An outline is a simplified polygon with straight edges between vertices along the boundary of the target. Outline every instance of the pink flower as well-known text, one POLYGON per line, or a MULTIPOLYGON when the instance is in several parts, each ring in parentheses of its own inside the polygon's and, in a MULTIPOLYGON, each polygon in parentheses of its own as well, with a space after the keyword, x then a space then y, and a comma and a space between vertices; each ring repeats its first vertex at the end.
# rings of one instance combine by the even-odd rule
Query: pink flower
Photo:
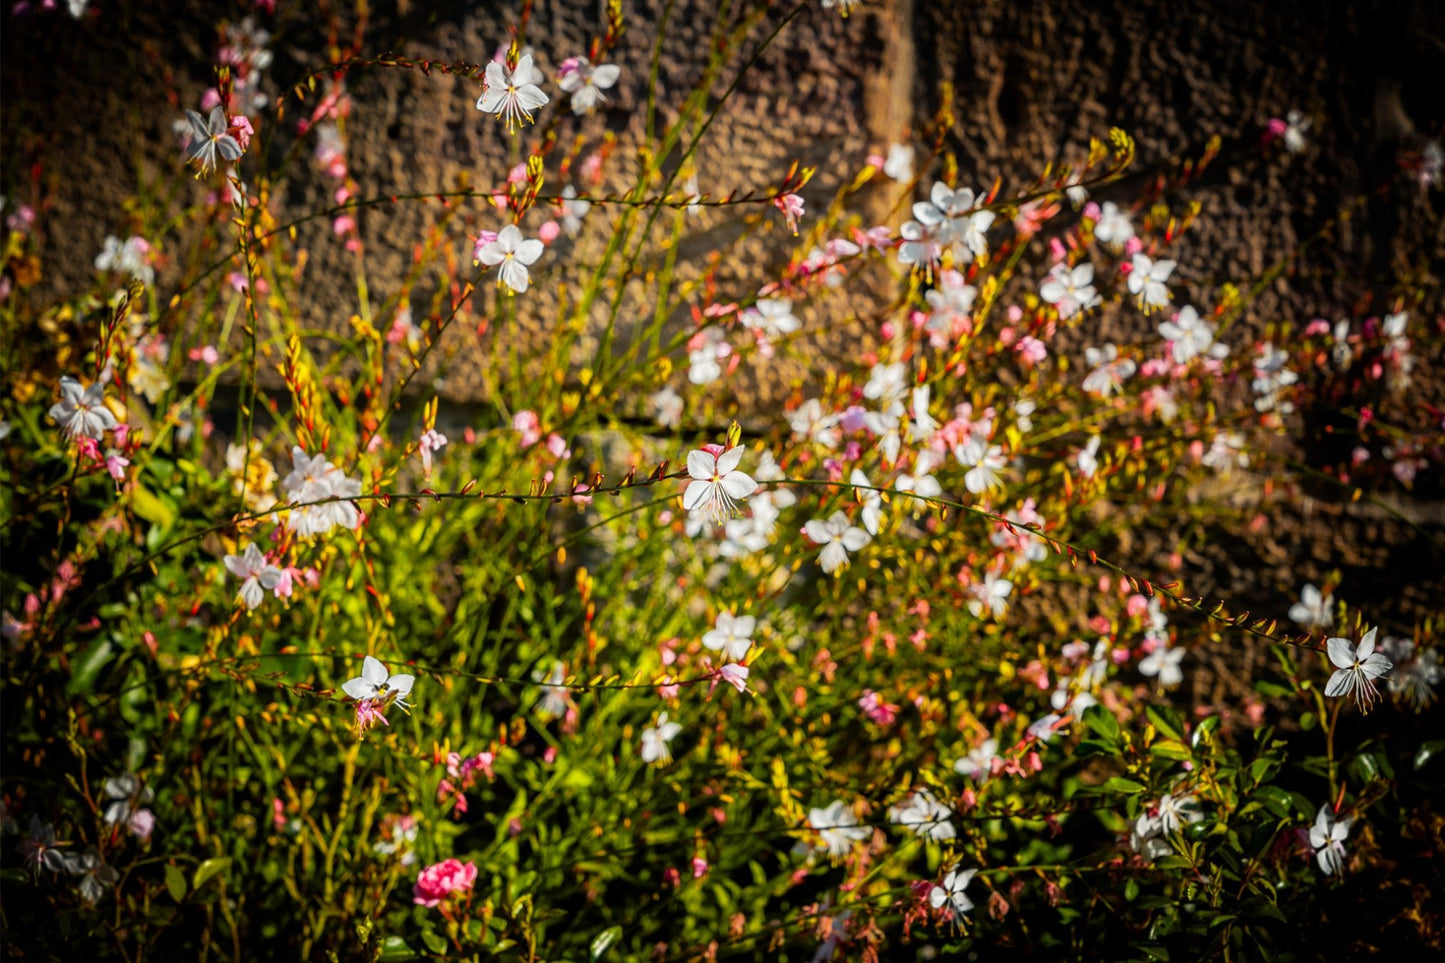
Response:
POLYGON ((148 809, 138 809, 132 813, 128 821, 128 829, 134 836, 143 841, 148 840, 154 828, 155 820, 154 814, 148 809))
POLYGON ((896 719, 899 706, 894 704, 883 702, 876 692, 870 689, 865 689, 862 696, 858 701, 859 706, 872 721, 880 725, 891 725, 896 719))
POLYGON ((1026 364, 1040 364, 1047 358, 1047 348, 1043 342, 1031 336, 1025 336, 1017 342, 1014 348, 1018 352, 1026 364))
POLYGON ((749 673, 748 667, 740 663, 728 663, 713 671, 711 683, 709 689, 709 698, 719 682, 725 682, 732 685, 740 692, 747 692, 747 680, 749 673))
POLYGON ((248 118, 243 115, 238 115, 230 118, 230 131, 232 135, 239 143, 243 152, 247 149, 251 138, 254 134, 254 130, 248 118))
POLYGON ((433 453, 448 444, 447 437, 433 429, 429 429, 421 435, 418 447, 425 474, 430 475, 432 469, 433 453))
POLYGON ((774 199, 773 203, 783 214, 791 233, 796 236, 798 232, 798 218, 804 214, 804 201, 799 195, 790 193, 781 196, 774 199))
POLYGON ((118 482, 123 481, 125 477, 125 469, 131 461, 117 452, 113 451, 105 456, 106 469, 113 479, 118 482))
POLYGON ((538 416, 530 410, 518 411, 513 417, 512 422, 513 429, 521 434, 521 444, 524 449, 534 445, 541 439, 540 424, 538 416))
POLYGON ((379 724, 390 726, 383 713, 379 701, 375 699, 364 699, 356 701, 355 709, 358 734, 364 733, 367 729, 379 724))
POLYGON ((453 857, 423 869, 414 885, 414 903, 421 906, 434 907, 458 894, 468 893, 472 890, 477 873, 476 864, 469 862, 464 864, 453 857))

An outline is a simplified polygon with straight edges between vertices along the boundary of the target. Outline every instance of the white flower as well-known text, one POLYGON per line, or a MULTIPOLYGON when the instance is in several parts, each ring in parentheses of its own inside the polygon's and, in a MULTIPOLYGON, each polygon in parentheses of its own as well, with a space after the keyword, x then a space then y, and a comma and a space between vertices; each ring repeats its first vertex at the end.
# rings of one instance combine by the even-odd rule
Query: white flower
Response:
POLYGON ((538 259, 544 250, 544 244, 538 239, 525 239, 517 225, 509 224, 498 233, 495 239, 479 247, 477 251, 477 260, 489 267, 499 266, 498 281, 519 295, 527 290, 530 282, 528 267, 538 259))
POLYGON ((60 381, 61 400, 49 409, 49 416, 57 423, 68 438, 82 436, 97 440, 101 440, 105 431, 114 430, 118 425, 116 418, 103 402, 104 386, 102 381, 96 381, 85 389, 76 379, 63 375, 60 381))
POLYGON ((154 791, 149 787, 142 787, 139 780, 134 774, 127 773, 120 776, 107 778, 104 782, 102 788, 104 796, 110 801, 103 816, 104 823, 111 825, 119 825, 127 823, 138 806, 143 806, 154 800, 154 791))
POLYGON ((1178 685, 1183 679, 1183 674, 1179 666, 1185 653, 1184 648, 1170 648, 1161 641, 1152 652, 1139 662, 1139 671, 1146 676, 1157 676, 1161 686, 1168 688, 1178 685))
POLYGON ((582 220, 592 207, 592 201, 578 198, 578 192, 575 186, 568 184, 563 190, 560 204, 563 229, 570 235, 576 235, 581 227, 582 220))
POLYGON ((925 292, 925 299, 932 310, 924 328, 934 334, 947 337, 953 333, 955 325, 968 318, 977 295, 977 288, 966 283, 962 274, 952 270, 942 272, 938 279, 938 286, 925 292))
POLYGON ((1085 448, 1080 451, 1076 457, 1076 464, 1081 474, 1087 478, 1093 477, 1098 467, 1097 455, 1101 441, 1100 436, 1096 435, 1091 437, 1085 448))
POLYGON ((719 523, 737 511, 736 503, 745 499, 759 487, 749 475, 736 469, 745 451, 739 446, 723 451, 720 446, 710 445, 703 449, 690 452, 687 458, 688 473, 692 479, 684 493, 683 508, 688 511, 703 510, 719 523))
POLYGON ((840 439, 837 416, 833 414, 825 414, 820 399, 810 397, 788 416, 791 429, 795 434, 828 448, 836 447, 840 439))
POLYGON ((1027 735, 1037 739, 1044 743, 1048 744, 1056 733, 1055 727, 1063 717, 1055 713, 1050 713, 1033 722, 1027 729, 1027 735))
POLYGON ((349 680, 342 685, 343 692, 348 696, 358 701, 383 699, 389 694, 394 694, 396 705, 406 707, 405 698, 411 693, 416 678, 410 674, 391 675, 384 664, 368 654, 364 659, 361 676, 349 680))
POLYGON ((1245 468, 1249 463, 1248 455, 1243 451, 1247 441, 1241 433, 1227 432, 1215 436, 1208 451, 1201 458, 1201 464, 1226 474, 1234 465, 1245 468))
POLYGON ((987 779, 991 773, 993 761, 998 758, 997 751, 997 743, 995 739, 988 738, 981 745, 971 750, 968 755, 956 761, 953 766, 954 771, 962 775, 981 781, 987 779))
POLYGON ((260 605, 264 598, 264 591, 273 590, 282 578, 282 570, 268 561, 255 544, 248 544, 240 556, 227 554, 224 558, 224 565, 232 574, 243 580, 239 592, 239 597, 249 611, 260 605))
POLYGON ((208 120, 195 111, 186 109, 185 113, 191 127, 192 141, 188 149, 189 158, 198 162, 201 173, 209 172, 217 166, 217 156, 227 162, 238 160, 243 152, 239 142, 227 132, 229 125, 225 110, 219 104, 211 110, 208 120))
POLYGON ((123 242, 115 236, 107 236, 104 242, 102 252, 95 258, 94 265, 97 270, 123 273, 149 286, 154 283, 154 270, 149 261, 150 244, 141 236, 132 236, 123 242))
POLYGON ((1162 322, 1158 328, 1160 334, 1171 343, 1173 360, 1182 365, 1197 356, 1205 356, 1216 359, 1223 358, 1228 352, 1228 346, 1214 343, 1215 326, 1201 319, 1194 306, 1184 305, 1173 320, 1162 322))
POLYGON ((680 425, 683 408, 683 398, 670 386, 665 386, 649 398, 652 409, 653 417, 662 428, 675 428, 680 425))
POLYGON ((1085 347, 1086 362, 1093 367, 1082 383, 1082 387, 1086 392, 1107 398, 1120 388, 1123 381, 1134 374, 1138 367, 1132 359, 1118 359, 1118 347, 1110 342, 1101 349, 1085 347))
POLYGON ((949 818, 953 812, 938 801, 929 789, 920 789, 912 795, 906 803, 891 807, 889 817, 892 822, 905 826, 922 839, 935 841, 942 841, 955 838, 956 832, 949 818))
POLYGON ((948 904, 955 913, 962 916, 975 906, 965 893, 965 889, 977 873, 977 869, 962 871, 956 866, 945 877, 942 885, 933 887, 929 894, 930 904, 936 909, 948 904))
POLYGON ((1196 823, 1203 819, 1203 814, 1199 809, 1197 799, 1192 796, 1174 796, 1166 793, 1160 800, 1157 806, 1157 817, 1162 833, 1171 834, 1189 824, 1196 823))
POLYGON ((990 572, 985 577, 984 581, 971 587, 971 593, 974 597, 968 604, 969 609, 975 617, 981 618, 986 610, 993 618, 1000 618, 1006 613, 1008 606, 1008 596, 1012 593, 1013 584, 1011 580, 1000 578, 990 572))
POLYGON ((326 533, 334 526, 356 529, 360 524, 360 512, 349 499, 361 494, 360 481, 348 478, 321 454, 309 456, 298 446, 293 446, 293 469, 282 481, 283 493, 287 502, 303 504, 289 513, 285 526, 303 538, 326 533))
POLYGON ((681 731, 680 724, 669 721, 668 713, 663 712, 658 715, 656 727, 644 728, 641 737, 641 757, 644 762, 664 765, 671 762, 672 757, 670 751, 669 744, 681 731))
POLYGON ((1288 613, 1290 618, 1300 624, 1310 628, 1327 629, 1332 625, 1333 617, 1331 610, 1333 606, 1333 595, 1323 596, 1321 591, 1312 584, 1306 583, 1302 589, 1300 601, 1292 605, 1288 613))
POLYGON ((980 494, 989 489, 1002 486, 1002 479, 1000 473, 1007 463, 1000 445, 985 446, 973 440, 955 445, 952 451, 961 465, 969 468, 964 477, 965 486, 971 493, 980 494))
POLYGON ((1092 264, 1084 262, 1071 269, 1064 263, 1055 264, 1040 288, 1040 297, 1057 308, 1060 318, 1066 320, 1098 303, 1099 299, 1093 284, 1094 268, 1092 264))
POLYGON ((1327 648, 1330 661, 1337 667, 1327 684, 1325 692, 1326 697, 1353 696, 1362 707, 1367 708, 1376 696, 1373 679, 1383 676, 1393 668, 1391 661, 1382 654, 1374 652, 1377 628, 1372 628, 1364 634, 1357 647, 1345 638, 1333 637, 1327 639, 1327 648))
POLYGON ((698 385, 708 384, 719 379, 723 373, 721 361, 731 355, 731 349, 722 330, 716 326, 705 328, 701 333, 701 338, 696 347, 689 351, 689 371, 688 376, 690 383, 698 385))
POLYGON ((881 492, 870 487, 871 483, 865 473, 855 467, 850 476, 850 483, 855 486, 855 493, 862 505, 861 515, 864 527, 871 536, 877 536, 883 512, 881 492))
POLYGON ((922 498, 938 498, 944 493, 940 484, 932 474, 921 473, 913 475, 904 474, 899 476, 895 482, 895 489, 901 492, 906 492, 922 498))
POLYGON ((1395 696, 1408 702, 1418 711, 1428 706, 1434 699, 1434 687, 1439 683, 1440 671, 1437 650, 1432 648, 1416 652, 1416 644, 1410 639, 1387 637, 1381 641, 1380 648, 1395 666, 1388 680, 1389 691, 1395 696))
POLYGON ((887 157, 882 168, 884 174, 893 180, 902 182, 911 181, 914 175, 914 151, 913 146, 895 143, 890 145, 887 157))
POLYGON ((871 832, 867 827, 859 826, 856 816, 841 800, 836 800, 827 807, 810 809, 807 822, 810 828, 817 832, 821 838, 828 856, 844 856, 851 850, 854 843, 868 838, 871 832))
POLYGON ((756 627, 756 618, 750 615, 736 616, 729 612, 723 612, 718 615, 713 629, 704 634, 701 641, 705 647, 714 651, 722 650, 726 658, 735 661, 742 661, 752 645, 752 634, 756 627))
POLYGON ((1151 308, 1165 306, 1169 303, 1171 296, 1165 283, 1176 266, 1176 261, 1167 259, 1154 261, 1142 253, 1135 253, 1132 258, 1132 269, 1128 276, 1128 287, 1131 293, 1137 295, 1139 306, 1147 314, 1151 308))
POLYGON ((65 868, 73 875, 82 876, 79 886, 83 900, 90 905, 97 903, 104 893, 104 888, 115 884, 119 878, 118 872, 104 862, 98 850, 92 846, 83 854, 67 857, 65 861, 65 868))
POLYGON ((1120 210, 1114 202, 1105 202, 1101 208, 1100 215, 1094 231, 1094 237, 1099 241, 1116 247, 1122 245, 1134 236, 1135 232, 1128 214, 1120 210))
POLYGON ((1347 838, 1353 818, 1337 820, 1332 808, 1328 802, 1319 809, 1316 819, 1309 832, 1310 843, 1314 850, 1319 868, 1327 875, 1333 875, 1342 871, 1345 857, 1344 843, 1347 838))
POLYGON ((865 530, 850 525, 848 517, 840 511, 834 513, 828 520, 812 519, 805 524, 804 533, 815 543, 824 546, 818 559, 824 572, 831 574, 850 564, 848 552, 856 552, 872 540, 865 530))
POLYGON ((541 684, 542 696, 538 708, 539 713, 548 717, 558 717, 567 712, 569 705, 569 694, 567 688, 562 684, 565 677, 565 665, 560 661, 554 661, 552 668, 545 673, 539 668, 532 673, 533 679, 541 684))
POLYGON ((1270 344, 1260 345, 1260 354, 1254 363, 1254 378, 1251 384, 1252 389, 1257 396, 1254 403, 1256 410, 1262 413, 1277 409, 1282 414, 1289 414, 1293 409, 1292 403, 1281 397, 1282 391, 1298 382, 1298 374, 1284 366, 1289 359, 1288 353, 1270 344))
POLYGON ((484 78, 485 88, 475 104, 477 109, 503 118, 509 131, 515 131, 524 122, 533 123, 532 111, 548 103, 550 98, 534 83, 534 70, 531 54, 524 54, 519 58, 515 70, 508 72, 503 64, 493 61, 486 66, 484 78))
POLYGON ((163 366, 169 355, 169 345, 157 335, 147 335, 132 349, 128 377, 128 382, 131 388, 153 405, 157 403, 164 392, 172 385, 163 366))
POLYGON ((1286 117, 1286 126, 1282 136, 1285 147, 1290 153, 1295 154, 1301 152, 1306 145, 1305 134, 1312 127, 1312 122, 1300 110, 1290 110, 1286 117))
POLYGON ((572 109, 575 114, 582 114, 591 110, 599 103, 606 99, 602 92, 614 86, 620 75, 620 67, 610 64, 592 65, 587 57, 575 57, 563 63, 558 80, 559 87, 564 91, 572 94, 572 109))
POLYGON ((900 227, 900 234, 903 240, 898 249, 899 261, 904 264, 910 264, 916 269, 930 269, 937 264, 941 255, 941 247, 930 229, 915 221, 909 220, 900 227))
POLYGON ((975 193, 969 188, 951 189, 942 181, 933 183, 929 202, 920 202, 913 205, 914 218, 935 240, 938 245, 951 245, 956 258, 964 265, 988 251, 984 233, 995 219, 995 213, 985 210, 974 210, 976 202, 975 193))
POLYGON ((784 298, 762 298, 757 301, 753 307, 744 311, 740 319, 745 326, 768 337, 777 337, 797 331, 801 324, 792 312, 792 300, 784 298))

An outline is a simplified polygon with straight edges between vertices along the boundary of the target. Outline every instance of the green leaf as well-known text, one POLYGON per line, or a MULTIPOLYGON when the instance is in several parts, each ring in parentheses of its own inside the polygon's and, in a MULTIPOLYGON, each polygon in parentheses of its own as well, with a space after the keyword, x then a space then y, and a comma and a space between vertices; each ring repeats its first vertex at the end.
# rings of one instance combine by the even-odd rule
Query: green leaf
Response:
POLYGON ((1083 717, 1084 723, 1108 743, 1113 743, 1118 740, 1120 729, 1118 721, 1110 712, 1101 705, 1096 704, 1087 708, 1083 717))
POLYGON ((1120 776, 1114 776, 1105 781, 1102 787, 1103 791, 1127 794, 1135 794, 1144 792, 1147 787, 1139 782, 1120 776))
POLYGON ((205 861, 197 868, 192 881, 192 890, 198 890, 210 880, 224 873, 228 868, 232 861, 230 857, 216 857, 205 861))
POLYGON ((1413 760, 1414 769, 1419 770, 1429 763, 1433 757, 1445 750, 1445 740, 1433 740, 1423 744, 1416 753, 1413 760))
MULTIPOLYGON (((418 958, 422 955, 409 946, 401 937, 393 935, 384 938, 381 943, 381 950, 378 959, 383 963, 391 963, 391 961, 404 961, 418 958)), ((444 941, 441 949, 434 952, 442 952, 446 949, 444 941)))
POLYGON ((174 524, 175 514, 173 508, 146 488, 137 476, 131 483, 132 506, 137 516, 153 524, 164 533, 169 531, 174 524))
POLYGON ((74 694, 90 692, 101 670, 110 661, 113 651, 110 641, 103 638, 96 640, 79 660, 75 663, 72 678, 67 688, 67 693, 74 694))
POLYGON ((1145 711, 1147 717, 1157 730, 1173 740, 1182 742, 1184 738, 1184 726, 1178 715, 1170 707, 1160 707, 1148 706, 1145 711))
POLYGON ((421 934, 423 942, 432 953, 439 956, 445 954, 448 948, 446 940, 440 935, 429 929, 424 929, 421 934))
POLYGON ((1138 882, 1132 877, 1126 880, 1124 887, 1124 897, 1127 902, 1132 902, 1138 897, 1140 889, 1138 882))
POLYGON ((183 871, 177 866, 169 863, 165 868, 165 884, 169 893, 176 902, 180 903, 184 901, 187 893, 187 888, 183 871))
POLYGON ((1254 684, 1255 690, 1268 698, 1285 698, 1291 695, 1292 691, 1288 686, 1266 680, 1257 680, 1254 684))
POLYGON ((595 936, 590 945, 589 954, 590 961, 600 960, 603 955, 622 935, 622 927, 618 924, 595 936))

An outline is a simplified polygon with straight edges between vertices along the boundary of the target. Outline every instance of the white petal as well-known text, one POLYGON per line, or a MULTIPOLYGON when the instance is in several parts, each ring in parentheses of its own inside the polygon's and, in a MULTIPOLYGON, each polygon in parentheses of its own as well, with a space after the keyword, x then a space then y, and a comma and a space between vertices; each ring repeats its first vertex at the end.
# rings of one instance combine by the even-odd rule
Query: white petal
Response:
POLYGON ((689 474, 694 480, 707 481, 713 477, 717 461, 713 455, 703 450, 692 450, 687 457, 687 465, 689 474))
POLYGON ((709 496, 713 488, 712 483, 701 480, 696 480, 690 483, 683 496, 683 506, 685 510, 690 512, 697 509, 709 500, 709 496))
POLYGON ((344 683, 342 689, 345 694, 358 701, 374 697, 377 693, 377 686, 363 678, 355 678, 344 683))
POLYGON ((408 674, 400 674, 396 675, 391 675, 388 680, 388 687, 400 697, 404 697, 411 692, 415 682, 415 676, 408 674))
POLYGON ((738 471, 732 471, 724 476, 721 480, 720 485, 724 492, 734 500, 744 499, 751 495, 758 487, 757 482, 745 473, 738 471))
POLYGON ((527 85, 517 89, 515 96, 518 104, 523 110, 529 112, 537 109, 549 102, 549 97, 539 88, 534 85, 527 85))
POLYGON ((380 686, 386 683, 389 674, 383 663, 368 654, 364 659, 361 678, 375 686, 380 686))
POLYGON ((1349 640, 1338 637, 1327 638, 1327 649, 1330 660, 1337 668, 1346 669, 1354 665, 1355 660, 1354 647, 1349 640))
POLYGON ((514 258, 506 261, 499 271, 499 276, 503 283, 515 293, 520 294, 525 293, 529 287, 530 277, 526 267, 521 264, 514 258))
POLYGON ((1349 690, 1352 670, 1342 668, 1335 671, 1328 682, 1325 692, 1326 697, 1338 697, 1349 690))
POLYGON ((515 254, 516 259, 524 264, 529 265, 535 262, 544 251, 543 242, 537 239, 525 239, 517 247, 515 254))
POLYGON ((735 446, 716 458, 717 470, 719 474, 726 475, 736 470, 744 454, 743 446, 735 446))

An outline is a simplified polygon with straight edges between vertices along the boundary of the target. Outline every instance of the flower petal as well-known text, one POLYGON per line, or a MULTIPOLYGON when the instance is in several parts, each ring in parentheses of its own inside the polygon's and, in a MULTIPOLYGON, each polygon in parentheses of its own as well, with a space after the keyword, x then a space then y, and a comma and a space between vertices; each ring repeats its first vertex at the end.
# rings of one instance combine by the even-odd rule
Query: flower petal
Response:
POLYGON ((712 483, 704 480, 694 480, 685 491, 683 498, 683 506, 685 510, 690 512, 695 510, 709 500, 709 496, 712 490, 712 483))
POLYGON ((739 471, 732 471, 724 476, 720 482, 720 486, 727 495, 735 500, 745 499, 753 493, 758 487, 757 483, 751 476, 739 471))
POLYGON ((372 656, 368 655, 364 658, 361 678, 375 686, 380 686, 386 682, 389 674, 384 664, 372 656))
POLYGON ((1330 660, 1338 669, 1346 669, 1352 667, 1355 662, 1355 647, 1349 640, 1338 637, 1327 638, 1327 649, 1330 660))
POLYGON ((716 468, 717 460, 712 454, 702 450, 692 450, 687 457, 687 465, 689 474, 692 478, 702 481, 710 481, 716 468))

